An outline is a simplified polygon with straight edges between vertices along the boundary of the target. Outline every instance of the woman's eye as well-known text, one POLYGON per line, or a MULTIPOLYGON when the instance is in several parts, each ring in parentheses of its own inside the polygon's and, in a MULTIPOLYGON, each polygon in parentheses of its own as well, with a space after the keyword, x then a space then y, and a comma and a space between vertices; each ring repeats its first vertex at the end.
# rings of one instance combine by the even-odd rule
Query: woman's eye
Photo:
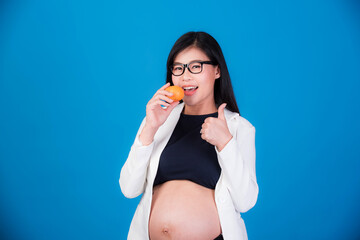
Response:
POLYGON ((193 64, 192 69, 195 69, 200 68, 200 65, 194 65, 193 64))
POLYGON ((182 70, 182 67, 181 67, 177 66, 179 67, 174 67, 174 70, 182 70))

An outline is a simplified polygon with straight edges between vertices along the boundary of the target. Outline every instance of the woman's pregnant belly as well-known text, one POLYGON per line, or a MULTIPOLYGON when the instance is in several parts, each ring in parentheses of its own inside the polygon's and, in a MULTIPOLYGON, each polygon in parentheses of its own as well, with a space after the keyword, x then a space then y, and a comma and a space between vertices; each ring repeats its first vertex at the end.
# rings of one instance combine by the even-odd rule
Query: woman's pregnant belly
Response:
POLYGON ((149 235, 151 240, 160 240, 164 239, 181 240, 196 240, 211 240, 217 237, 221 232, 220 222, 214 197, 214 190, 206 188, 193 182, 186 180, 173 180, 154 187, 149 223, 149 235))

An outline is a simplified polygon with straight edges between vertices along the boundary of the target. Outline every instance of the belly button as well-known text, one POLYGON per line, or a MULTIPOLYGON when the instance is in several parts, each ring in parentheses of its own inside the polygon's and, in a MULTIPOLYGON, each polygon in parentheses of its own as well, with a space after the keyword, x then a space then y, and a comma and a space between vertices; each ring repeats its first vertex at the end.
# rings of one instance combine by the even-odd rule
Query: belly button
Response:
POLYGON ((165 234, 169 234, 169 228, 165 227, 162 229, 162 233, 165 234))

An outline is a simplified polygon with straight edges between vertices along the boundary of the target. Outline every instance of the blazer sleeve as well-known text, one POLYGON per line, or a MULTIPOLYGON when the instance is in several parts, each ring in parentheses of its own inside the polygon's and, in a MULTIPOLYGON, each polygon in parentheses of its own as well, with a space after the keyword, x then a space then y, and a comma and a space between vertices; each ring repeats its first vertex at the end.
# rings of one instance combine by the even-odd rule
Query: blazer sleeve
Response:
POLYGON ((135 140, 131 148, 127 159, 121 170, 120 175, 119 182, 121 190, 125 197, 130 198, 134 198, 138 196, 143 193, 145 189, 146 181, 147 169, 149 164, 149 160, 154 146, 154 141, 149 145, 145 146, 140 142, 139 136, 145 124, 146 118, 144 118, 136 135, 135 140))
MULTIPOLYGON (((238 126, 236 132, 233 137, 220 152, 215 148, 218 158, 219 164, 222 170, 224 183, 227 187, 235 207, 238 212, 246 212, 254 206, 257 200, 259 190, 256 178, 255 167, 255 128, 249 122, 243 127, 238 126)), ((248 121, 244 119, 243 121, 248 121)), ((244 124, 240 122, 239 124, 244 124)))

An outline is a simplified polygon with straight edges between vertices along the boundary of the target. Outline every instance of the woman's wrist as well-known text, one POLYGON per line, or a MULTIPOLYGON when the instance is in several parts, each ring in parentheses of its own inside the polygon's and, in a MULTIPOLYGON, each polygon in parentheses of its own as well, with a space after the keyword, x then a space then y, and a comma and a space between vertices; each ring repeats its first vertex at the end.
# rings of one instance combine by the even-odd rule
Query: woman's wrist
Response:
POLYGON ((153 141, 154 136, 156 133, 158 129, 159 128, 148 126, 150 125, 145 124, 145 125, 139 137, 140 140, 142 144, 146 146, 151 144, 153 141))
POLYGON ((232 138, 233 137, 231 134, 226 138, 227 139, 223 141, 222 144, 217 145, 216 147, 218 151, 219 152, 223 150, 227 144, 232 138))

